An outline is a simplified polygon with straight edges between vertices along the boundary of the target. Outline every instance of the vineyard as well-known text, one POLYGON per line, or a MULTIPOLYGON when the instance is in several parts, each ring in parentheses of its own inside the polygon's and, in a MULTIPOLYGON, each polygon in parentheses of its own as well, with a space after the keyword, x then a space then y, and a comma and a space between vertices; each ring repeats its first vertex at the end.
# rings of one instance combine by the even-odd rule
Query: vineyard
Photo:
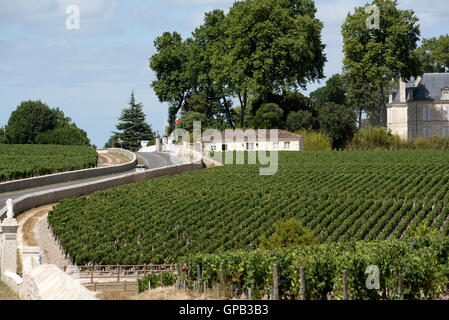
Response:
POLYGON ((301 294, 301 266, 304 271, 303 280, 305 299, 343 299, 343 271, 347 273, 347 293, 352 300, 377 299, 432 299, 440 296, 449 282, 449 238, 440 236, 419 237, 410 241, 400 240, 365 242, 343 242, 287 249, 226 252, 207 255, 194 255, 181 260, 184 266, 183 274, 190 287, 195 280, 212 285, 219 283, 238 288, 238 292, 246 292, 250 287, 256 299, 273 295, 273 275, 274 263, 278 268, 279 298, 284 299, 298 299, 301 294), (378 270, 377 278, 378 284, 376 288, 366 286, 369 266, 376 266, 378 270))
POLYGON ((54 173, 82 169, 97 166, 98 155, 95 149, 83 146, 44 145, 14 145, 0 144, 0 182, 26 178, 54 173))
POLYGON ((260 235, 270 236, 279 222, 294 217, 316 234, 319 243, 365 240, 400 239, 412 228, 425 221, 443 235, 449 235, 449 161, 449 154, 444 151, 331 151, 327 152, 279 152, 279 171, 271 176, 259 176, 259 165, 229 165, 172 176, 167 176, 94 193, 90 196, 64 200, 49 214, 49 222, 72 261, 82 265, 88 262, 103 264, 134 264, 174 262, 180 257, 200 253, 204 254, 237 249, 254 249, 258 247, 260 235))

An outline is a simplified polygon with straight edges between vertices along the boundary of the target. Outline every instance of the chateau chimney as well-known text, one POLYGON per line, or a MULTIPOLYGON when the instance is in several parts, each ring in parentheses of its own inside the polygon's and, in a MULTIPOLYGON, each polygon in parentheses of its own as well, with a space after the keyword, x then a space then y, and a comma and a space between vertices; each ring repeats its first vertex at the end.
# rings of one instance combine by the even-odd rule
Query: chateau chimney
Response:
POLYGON ((399 99, 401 103, 406 103, 406 83, 400 77, 399 82, 399 99))
POLYGON ((414 86, 417 87, 418 87, 418 86, 420 83, 422 79, 421 75, 420 77, 419 75, 415 80, 415 82, 414 86))

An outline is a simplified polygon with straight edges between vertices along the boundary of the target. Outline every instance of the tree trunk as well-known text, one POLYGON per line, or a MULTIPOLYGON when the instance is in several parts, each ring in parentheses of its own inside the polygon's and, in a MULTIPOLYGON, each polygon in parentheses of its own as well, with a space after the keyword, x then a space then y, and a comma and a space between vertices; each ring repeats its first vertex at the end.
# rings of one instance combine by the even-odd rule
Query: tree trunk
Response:
POLYGON ((362 118, 363 108, 361 107, 359 107, 359 130, 363 129, 362 128, 362 118))
POLYGON ((228 120, 230 125, 234 130, 235 128, 235 126, 233 121, 231 112, 230 110, 228 101, 227 101, 225 96, 223 96, 223 103, 225 107, 226 113, 228 116, 228 120))
POLYGON ((380 96, 381 102, 381 125, 386 128, 387 126, 386 111, 386 107, 384 93, 384 86, 382 80, 380 83, 380 88, 381 98, 380 96))
POLYGON ((243 96, 243 100, 242 97, 239 91, 238 96, 240 103, 241 107, 240 122, 240 127, 243 128, 244 126, 244 117, 246 109, 247 97, 247 92, 245 88, 243 96))

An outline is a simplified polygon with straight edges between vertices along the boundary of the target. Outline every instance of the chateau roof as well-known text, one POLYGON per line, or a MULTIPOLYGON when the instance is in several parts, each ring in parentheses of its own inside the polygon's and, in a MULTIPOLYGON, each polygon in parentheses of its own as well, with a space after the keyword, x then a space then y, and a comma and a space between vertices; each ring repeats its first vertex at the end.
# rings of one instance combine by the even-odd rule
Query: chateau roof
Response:
MULTIPOLYGON (((425 73, 422 78, 421 82, 415 88, 415 78, 412 77, 406 84, 406 92, 407 102, 416 101, 441 101, 441 90, 445 88, 449 88, 449 73, 425 73)), ((390 92, 393 96, 393 100, 392 104, 400 104, 399 97, 399 90, 395 90, 390 92)))

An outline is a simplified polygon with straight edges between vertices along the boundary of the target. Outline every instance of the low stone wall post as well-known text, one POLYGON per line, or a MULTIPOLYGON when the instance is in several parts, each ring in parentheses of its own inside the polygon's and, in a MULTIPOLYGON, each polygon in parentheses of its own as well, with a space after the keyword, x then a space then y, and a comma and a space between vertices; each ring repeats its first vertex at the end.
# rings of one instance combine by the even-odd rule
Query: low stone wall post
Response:
POLYGON ((12 205, 12 200, 8 199, 6 202, 7 206, 7 216, 1 225, 2 230, 1 237, 1 273, 2 271, 1 279, 4 280, 4 273, 6 272, 17 273, 17 230, 19 225, 17 221, 14 216, 12 205))

